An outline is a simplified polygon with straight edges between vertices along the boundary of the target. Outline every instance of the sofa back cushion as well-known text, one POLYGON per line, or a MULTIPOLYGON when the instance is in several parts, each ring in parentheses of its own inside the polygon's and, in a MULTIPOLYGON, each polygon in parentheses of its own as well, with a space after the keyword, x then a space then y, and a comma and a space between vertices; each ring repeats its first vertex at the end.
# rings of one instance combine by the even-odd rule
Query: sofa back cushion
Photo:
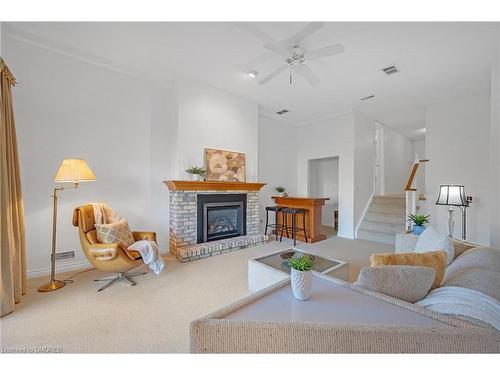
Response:
POLYGON ((454 253, 454 257, 456 258, 466 251, 472 248, 478 247, 478 245, 476 244, 461 240, 451 238, 451 240, 453 244, 454 253))
POLYGON ((414 303, 424 298, 429 291, 433 283, 435 276, 435 270, 429 267, 413 266, 384 266, 380 267, 365 267, 361 270, 355 285, 393 297, 407 302, 414 303))
POLYGON ((499 301, 500 301, 500 273, 484 267, 465 267, 467 268, 458 269, 451 272, 446 271, 442 284, 442 286, 452 286, 466 288, 481 292, 499 301))
POLYGON ((415 248, 415 252, 420 253, 431 251, 437 251, 441 250, 446 251, 447 255, 447 264, 450 265, 454 258, 454 251, 453 244, 448 236, 440 234, 433 228, 429 227, 420 235, 416 243, 415 248))
POLYGON ((432 252, 418 253, 376 253, 371 255, 370 259, 372 267, 380 266, 397 265, 420 266, 433 268, 435 272, 435 277, 431 289, 439 287, 443 278, 447 262, 447 253, 444 251, 430 251, 432 252))
POLYGON ((479 246, 468 250, 463 253, 458 257, 454 261, 448 268, 446 272, 454 272, 455 270, 472 267, 483 267, 500 273, 500 250, 488 247, 479 246))

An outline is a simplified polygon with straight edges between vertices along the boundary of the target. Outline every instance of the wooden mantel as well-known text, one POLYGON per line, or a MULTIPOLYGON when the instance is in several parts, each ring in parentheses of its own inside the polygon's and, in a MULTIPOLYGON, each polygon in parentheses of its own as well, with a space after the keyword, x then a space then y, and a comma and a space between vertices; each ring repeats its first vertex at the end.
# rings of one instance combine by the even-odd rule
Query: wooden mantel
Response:
POLYGON ((240 182, 218 181, 199 181, 177 180, 168 180, 163 182, 166 184, 170 191, 259 191, 266 183, 250 182, 240 182))

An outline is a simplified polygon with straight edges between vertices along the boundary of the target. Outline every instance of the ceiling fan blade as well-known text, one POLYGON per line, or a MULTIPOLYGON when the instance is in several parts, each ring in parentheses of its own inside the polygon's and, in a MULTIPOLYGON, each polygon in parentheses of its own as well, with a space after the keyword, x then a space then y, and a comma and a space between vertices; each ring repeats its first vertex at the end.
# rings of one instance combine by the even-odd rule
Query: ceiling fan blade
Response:
POLYGON ((296 73, 302 76, 313 86, 319 84, 320 80, 316 74, 305 64, 301 64, 295 69, 296 73))
POLYGON ((307 52, 306 55, 307 60, 309 60, 316 59, 333 55, 338 54, 344 52, 344 46, 340 43, 338 43, 333 45, 322 48, 312 51, 307 52))
POLYGON ((288 68, 288 65, 284 65, 278 68, 268 75, 261 80, 260 79, 259 84, 264 84, 268 82, 277 76, 282 72, 288 68))
POLYGON ((273 43, 265 44, 264 47, 265 48, 275 53, 280 56, 284 59, 288 59, 289 55, 289 51, 288 50, 282 42, 276 42, 278 43, 273 43))
POLYGON ((324 26, 324 22, 310 22, 302 29, 289 39, 293 44, 297 44, 299 43, 306 38, 320 29, 324 26))

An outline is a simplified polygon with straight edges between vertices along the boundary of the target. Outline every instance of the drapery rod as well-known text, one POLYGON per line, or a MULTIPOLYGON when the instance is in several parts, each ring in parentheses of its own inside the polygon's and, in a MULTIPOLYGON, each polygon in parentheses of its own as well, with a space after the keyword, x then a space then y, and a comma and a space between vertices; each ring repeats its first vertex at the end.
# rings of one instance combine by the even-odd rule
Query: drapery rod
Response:
POLYGON ((8 79, 12 86, 14 86, 18 83, 17 82, 15 78, 3 59, 3 58, 0 57, 0 73, 8 79))

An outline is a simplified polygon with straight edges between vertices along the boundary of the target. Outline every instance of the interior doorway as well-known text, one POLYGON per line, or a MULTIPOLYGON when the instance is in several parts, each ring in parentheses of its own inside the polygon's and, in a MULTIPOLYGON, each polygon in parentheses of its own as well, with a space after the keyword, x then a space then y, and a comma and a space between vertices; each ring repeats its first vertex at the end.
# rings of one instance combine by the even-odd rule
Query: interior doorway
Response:
POLYGON ((326 202, 322 212, 322 224, 326 234, 335 234, 338 229, 338 216, 339 186, 339 157, 329 157, 309 160, 309 168, 308 195, 312 197, 325 198, 330 198, 326 202))

